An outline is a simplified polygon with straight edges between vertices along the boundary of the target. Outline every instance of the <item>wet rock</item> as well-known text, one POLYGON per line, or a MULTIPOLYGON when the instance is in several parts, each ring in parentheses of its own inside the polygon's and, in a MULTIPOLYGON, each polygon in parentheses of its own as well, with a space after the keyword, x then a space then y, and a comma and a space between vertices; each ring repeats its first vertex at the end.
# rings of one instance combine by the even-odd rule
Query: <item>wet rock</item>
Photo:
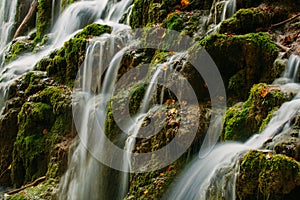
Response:
POLYGON ((278 108, 282 104, 293 97, 288 94, 284 93, 279 86, 270 86, 261 83, 253 86, 248 99, 245 103, 236 105, 228 109, 225 115, 224 122, 224 127, 222 137, 223 140, 233 140, 244 141, 248 138, 253 134, 263 129, 270 119, 273 114, 278 108))
POLYGON ((291 158, 284 155, 274 155, 270 152, 266 154, 258 151, 249 151, 244 157, 240 165, 240 169, 237 180, 237 199, 243 200, 244 199, 264 199, 268 198, 275 199, 286 199, 287 196, 290 199, 297 199, 297 193, 293 193, 295 189, 299 188, 300 182, 300 163, 296 161, 291 158))

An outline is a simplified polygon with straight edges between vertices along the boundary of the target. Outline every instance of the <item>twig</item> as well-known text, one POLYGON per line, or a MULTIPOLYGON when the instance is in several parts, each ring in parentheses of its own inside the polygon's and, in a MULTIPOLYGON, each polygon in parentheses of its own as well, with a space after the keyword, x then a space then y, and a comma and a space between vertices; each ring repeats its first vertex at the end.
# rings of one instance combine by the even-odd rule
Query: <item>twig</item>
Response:
POLYGON ((35 14, 37 9, 38 1, 34 0, 36 1, 33 1, 29 10, 27 14, 22 22, 16 31, 13 38, 14 39, 18 37, 22 34, 23 34, 24 31, 28 24, 32 18, 32 17, 36 16, 33 14, 35 14))
POLYGON ((283 21, 276 24, 271 25, 270 29, 273 29, 281 26, 295 19, 300 16, 300 13, 288 19, 283 21))
POLYGON ((19 192, 29 187, 35 186, 46 179, 46 176, 42 176, 44 177, 41 177, 37 179, 31 183, 27 184, 26 185, 21 187, 21 188, 16 189, 4 192, 2 193, 5 193, 9 195, 11 195, 19 192))
POLYGON ((275 43, 277 47, 278 47, 283 50, 287 52, 288 50, 289 52, 290 48, 284 46, 278 43, 275 43))

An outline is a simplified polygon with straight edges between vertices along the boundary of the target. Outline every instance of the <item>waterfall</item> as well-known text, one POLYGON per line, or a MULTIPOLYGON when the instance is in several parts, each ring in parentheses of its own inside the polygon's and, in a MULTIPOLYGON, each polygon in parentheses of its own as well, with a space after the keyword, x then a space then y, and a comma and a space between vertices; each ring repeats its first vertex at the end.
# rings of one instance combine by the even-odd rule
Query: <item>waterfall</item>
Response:
MULTIPOLYGON (((290 121, 300 110, 300 91, 299 93, 300 86, 295 87, 288 84, 279 86, 283 88, 296 88, 298 94, 290 101, 285 103, 277 110, 264 130, 260 133, 254 135, 244 143, 227 143, 227 142, 218 144, 213 150, 204 156, 203 156, 200 149, 199 157, 195 158, 178 179, 176 183, 170 191, 165 195, 165 199, 175 200, 190 199, 188 200, 209 199, 230 199, 234 200, 236 199, 235 195, 236 181, 238 170, 239 158, 242 157, 245 152, 251 149, 255 149, 259 150, 269 138, 272 138, 279 134, 280 134, 290 127, 290 121)), ((288 76, 294 80, 298 80, 298 74, 297 76, 298 63, 296 56, 291 56, 286 67, 286 71, 284 76, 288 76)))
MULTIPOLYGON (((2 97, 0 101, 0 110, 2 109, 7 96, 10 85, 19 77, 26 72, 32 70, 35 65, 39 60, 48 55, 54 50, 60 48, 64 42, 71 38, 77 31, 90 23, 92 23, 100 19, 101 13, 107 5, 102 3, 98 1, 80 1, 72 4, 64 10, 62 14, 58 18, 53 28, 50 32, 54 34, 55 40, 49 45, 40 51, 36 53, 28 53, 5 65, 0 70, 0 93, 2 97)), ((127 2, 132 0, 122 0, 127 2)))
POLYGON ((236 0, 215 0, 213 9, 210 14, 207 21, 208 22, 212 21, 213 18, 213 24, 211 24, 206 34, 207 35, 217 32, 220 26, 221 22, 233 16, 236 11, 236 0), (219 14, 219 9, 218 9, 221 4, 222 8, 222 9, 220 13, 219 14))
MULTIPOLYGON (((88 7, 98 20, 99 23, 108 24, 114 28, 112 34, 107 34, 92 39, 89 43, 86 54, 84 64, 81 68, 81 73, 78 74, 77 80, 83 80, 75 86, 75 92, 73 94, 73 100, 78 98, 78 102, 73 102, 73 113, 76 126, 80 139, 69 160, 69 166, 67 171, 61 180, 59 188, 59 199, 122 199, 125 195, 127 191, 128 179, 128 174, 108 168, 110 162, 115 162, 124 163, 123 160, 112 161, 110 157, 105 162, 100 162, 102 157, 108 157, 109 152, 113 153, 108 146, 110 143, 105 135, 105 131, 106 109, 115 88, 115 82, 120 64, 122 58, 124 54, 134 43, 130 38, 130 31, 127 31, 129 27, 117 23, 131 4, 132 0, 124 0, 114 3, 107 0, 105 4, 98 4, 98 0, 95 4, 88 7), (109 176, 113 174, 113 178, 109 176)), ((85 5, 86 3, 77 2, 77 4, 85 5)))
POLYGON ((13 34, 12 32, 14 28, 15 24, 15 20, 17 9, 18 0, 2 0, 0 6, 0 49, 0 53, 2 52, 5 47, 12 38, 13 34))
POLYGON ((293 82, 299 82, 298 77, 300 61, 300 58, 298 56, 294 55, 290 55, 288 62, 286 66, 285 72, 284 74, 284 78, 288 78, 289 79, 293 82))

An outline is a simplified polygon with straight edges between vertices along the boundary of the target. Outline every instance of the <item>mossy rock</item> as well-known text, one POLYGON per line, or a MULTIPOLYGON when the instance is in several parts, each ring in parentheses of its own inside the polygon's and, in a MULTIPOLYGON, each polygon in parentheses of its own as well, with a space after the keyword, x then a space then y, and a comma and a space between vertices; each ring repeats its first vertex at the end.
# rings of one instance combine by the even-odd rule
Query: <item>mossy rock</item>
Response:
POLYGON ((41 41, 44 35, 49 32, 51 24, 52 6, 52 0, 38 0, 38 9, 37 28, 36 36, 34 40, 37 42, 41 41))
POLYGON ((179 13, 175 12, 171 13, 170 13, 165 20, 164 23, 163 22, 165 28, 178 31, 180 32, 184 27, 184 18, 182 18, 182 17, 179 13))
POLYGON ((18 40, 11 43, 8 53, 6 53, 5 58, 5 63, 10 62, 17 58, 19 56, 25 53, 29 53, 30 52, 34 49, 34 45, 32 41, 22 38, 18 40))
POLYGON ((25 189, 18 193, 6 197, 7 200, 24 200, 41 199, 48 200, 55 199, 55 197, 53 194, 58 184, 58 181, 54 179, 48 179, 33 187, 30 187, 25 189))
POLYGON ((249 151, 244 157, 242 161, 241 161, 239 174, 237 180, 237 198, 241 200, 246 199, 290 199, 297 199, 297 196, 293 195, 293 190, 299 188, 300 184, 300 163, 286 156, 282 155, 273 155, 270 153, 265 154, 259 151, 249 151))
POLYGON ((71 116, 71 103, 70 90, 65 87, 49 87, 41 91, 30 97, 28 102, 24 103, 21 110, 18 115, 18 134, 14 144, 11 179, 12 178, 13 185, 18 187, 23 184, 45 175, 48 170, 54 170, 52 169, 48 169, 48 165, 51 161, 53 154, 55 145, 59 143, 67 134, 71 132, 72 125, 71 116))
POLYGON ((134 5, 130 19, 130 24, 132 28, 139 28, 154 25, 152 24, 160 23, 167 17, 168 13, 175 10, 176 5, 180 7, 180 0, 174 0, 170 1, 164 0, 136 0, 134 1, 134 5))
POLYGON ((248 100, 245 103, 236 105, 228 109, 225 115, 224 120, 224 127, 222 137, 223 140, 233 140, 244 141, 252 135, 262 129, 261 126, 265 126, 270 119, 270 115, 283 103, 291 98, 291 97, 283 92, 277 87, 268 86, 267 84, 260 83, 252 87, 248 100))
POLYGON ((282 72, 275 69, 273 69, 273 63, 278 55, 278 50, 275 44, 271 42, 270 38, 267 34, 261 33, 252 33, 244 35, 228 35, 220 34, 212 35, 202 40, 196 45, 189 49, 189 51, 192 57, 196 57, 198 51, 203 47, 210 55, 217 66, 222 76, 226 89, 227 87, 229 96, 236 96, 238 100, 244 100, 248 94, 241 91, 249 91, 253 84, 260 82, 264 82, 269 83, 273 82, 275 78, 280 77, 282 72))
POLYGON ((244 34, 252 32, 257 32, 255 31, 259 28, 265 28, 270 26, 271 24, 271 16, 268 16, 268 14, 261 11, 257 9, 250 8, 248 9, 241 9, 235 13, 233 17, 222 22, 220 26, 219 33, 238 34, 244 34))
POLYGON ((70 85, 68 86, 73 86, 74 81, 76 77, 77 73, 83 62, 85 58, 86 49, 87 41, 90 37, 99 36, 105 33, 111 33, 111 27, 104 25, 96 24, 92 24, 87 26, 80 32, 76 34, 73 38, 66 42, 65 42, 63 47, 59 50, 52 53, 49 58, 43 59, 37 64, 36 68, 39 70, 47 70, 48 76, 52 77, 60 83, 70 85))
POLYGON ((236 34, 244 34, 252 32, 256 32, 268 30, 269 26, 270 28, 272 24, 275 24, 282 21, 283 19, 287 19, 289 17, 288 13, 289 13, 285 8, 277 7, 265 7, 261 8, 253 8, 241 9, 236 12, 232 17, 222 22, 219 29, 219 33, 236 34))

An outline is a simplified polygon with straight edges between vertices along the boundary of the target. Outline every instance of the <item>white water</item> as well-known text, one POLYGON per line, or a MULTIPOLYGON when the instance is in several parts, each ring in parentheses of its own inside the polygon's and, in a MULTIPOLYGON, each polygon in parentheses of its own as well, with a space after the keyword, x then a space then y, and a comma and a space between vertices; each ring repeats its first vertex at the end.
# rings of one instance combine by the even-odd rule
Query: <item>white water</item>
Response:
MULTIPOLYGON (((278 111, 276 111, 266 128, 260 133, 254 135, 243 144, 239 143, 219 143, 209 154, 204 157, 202 156, 195 159, 182 174, 176 182, 172 189, 165 197, 165 199, 176 200, 180 200, 187 199, 191 200, 218 199, 235 200, 236 198, 235 193, 236 181, 239 158, 247 151, 251 149, 260 149, 267 140, 274 137, 290 127, 289 121, 300 111, 300 98, 299 84, 298 87, 292 86, 294 89, 298 89, 298 95, 292 100, 283 104, 278 111)), ((298 66, 290 63, 294 63, 294 56, 291 56, 287 66, 287 72, 284 74, 291 74, 288 72, 293 71, 293 78, 299 78, 294 76, 298 69, 298 66)), ((280 87, 287 88, 292 87, 288 84, 280 87)))
POLYGON ((217 32, 220 26, 221 22, 233 16, 236 11, 236 0, 216 0, 214 6, 214 13, 210 13, 210 16, 209 16, 207 21, 210 22, 212 17, 213 17, 214 21, 214 24, 210 25, 211 26, 209 30, 207 31, 207 35, 217 32), (221 16, 220 14, 219 16, 219 12, 218 8, 221 4, 222 6, 221 16))
POLYGON ((16 15, 17 7, 18 0, 2 0, 0 3, 0 52, 2 52, 5 47, 12 38, 13 34, 12 31, 15 25, 15 19, 16 15))
POLYGON ((102 5, 96 9, 92 7, 89 9, 95 9, 95 15, 102 18, 97 22, 112 25, 113 29, 112 34, 106 34, 93 39, 90 43, 87 49, 86 56, 82 69, 82 73, 78 79, 83 81, 75 87, 76 91, 73 99, 81 99, 73 104, 79 103, 73 107, 74 118, 75 119, 80 140, 69 160, 69 167, 60 184, 59 199, 121 199, 125 196, 127 189, 128 175, 114 172, 115 178, 110 177, 111 170, 99 162, 98 156, 108 152, 105 132, 106 108, 113 93, 118 70, 124 53, 130 46, 128 43, 130 37, 127 26, 118 24, 118 21, 131 4, 132 0, 124 0, 114 4, 106 0, 106 5, 102 5), (98 8, 102 12, 96 11, 98 8), (105 71, 105 76, 102 75, 105 71))
MULTIPOLYGON (((80 1, 72 4, 60 15, 51 32, 55 40, 48 46, 43 49, 37 53, 29 53, 22 56, 8 64, 4 65, 0 71, 0 93, 1 97, 0 104, 0 111, 3 106, 7 96, 10 85, 13 82, 23 74, 33 69, 33 68, 37 62, 54 50, 60 48, 64 42, 71 38, 77 31, 90 23, 92 23, 100 19, 101 13, 107 5, 100 1, 80 1)), ((129 0, 122 0, 125 1, 131 1, 129 0)))
POLYGON ((299 56, 294 55, 290 55, 288 62, 286 66, 286 71, 284 75, 284 78, 288 78, 291 79, 292 82, 299 82, 298 77, 298 72, 300 63, 300 59, 299 56))

